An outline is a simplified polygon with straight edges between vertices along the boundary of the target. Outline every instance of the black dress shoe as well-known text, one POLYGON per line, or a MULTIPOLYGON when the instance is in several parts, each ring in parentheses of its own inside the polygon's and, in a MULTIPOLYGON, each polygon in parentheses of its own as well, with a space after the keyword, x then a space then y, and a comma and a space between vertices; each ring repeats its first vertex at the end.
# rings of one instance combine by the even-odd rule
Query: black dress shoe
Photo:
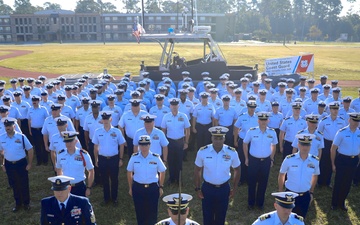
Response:
POLYGON ((341 210, 346 211, 348 211, 348 207, 345 205, 344 204, 341 208, 341 210))
POLYGON ((26 205, 24 205, 24 210, 27 211, 31 209, 30 205, 28 204, 26 205))
POLYGON ((12 210, 12 212, 16 212, 20 210, 21 206, 20 205, 16 205, 12 210))
POLYGON ((113 200, 113 205, 116 206, 118 205, 118 201, 117 200, 113 200))
POLYGON ((331 206, 331 210, 337 210, 337 206, 331 206))

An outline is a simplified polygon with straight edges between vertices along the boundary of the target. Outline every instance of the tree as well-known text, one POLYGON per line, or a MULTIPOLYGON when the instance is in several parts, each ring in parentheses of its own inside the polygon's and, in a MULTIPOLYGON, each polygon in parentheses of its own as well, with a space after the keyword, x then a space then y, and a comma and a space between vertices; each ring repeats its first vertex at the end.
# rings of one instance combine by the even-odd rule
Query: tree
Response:
POLYGON ((61 9, 61 5, 56 3, 46 2, 43 4, 43 8, 46 10, 54 10, 61 9))
POLYGON ((145 3, 145 9, 146 13, 161 13, 162 11, 160 7, 160 2, 157 0, 147 0, 145 3))
POLYGON ((14 14, 32 14, 37 11, 36 7, 33 6, 30 2, 30 0, 15 0, 14 4, 14 8, 15 8, 14 14))
POLYGON ((76 13, 100 13, 101 11, 101 5, 93 0, 79 0, 77 3, 75 10, 76 13))
POLYGON ((314 45, 316 40, 316 39, 320 37, 322 35, 322 31, 316 26, 314 25, 310 27, 309 32, 309 37, 314 41, 314 45))
POLYGON ((137 13, 141 12, 141 8, 137 6, 141 2, 138 0, 122 0, 123 4, 124 4, 124 8, 122 8, 126 10, 126 13, 137 13))
POLYGON ((4 4, 3 0, 0 0, 0 15, 9 15, 13 13, 13 9, 9 6, 10 5, 4 4))
POLYGON ((118 13, 116 6, 109 2, 106 2, 102 4, 102 13, 118 13))

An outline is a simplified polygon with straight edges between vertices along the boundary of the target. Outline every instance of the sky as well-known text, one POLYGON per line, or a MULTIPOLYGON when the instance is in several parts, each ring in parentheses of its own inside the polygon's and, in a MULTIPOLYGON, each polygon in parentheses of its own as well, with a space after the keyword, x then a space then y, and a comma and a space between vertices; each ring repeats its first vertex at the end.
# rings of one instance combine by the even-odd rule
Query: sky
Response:
MULTIPOLYGON (((76 6, 76 0, 30 0, 30 2, 34 5, 43 6, 43 3, 47 2, 56 3, 60 4, 62 7, 62 9, 70 10, 74 10, 76 6)), ((360 13, 360 0, 356 0, 356 2, 354 3, 349 3, 345 0, 341 0, 343 4, 343 10, 341 14, 342 15, 346 15, 347 11, 352 8, 352 12, 355 12, 360 13)), ((118 9, 118 11, 121 11, 122 7, 122 1, 120 0, 103 0, 103 2, 110 2, 114 4, 118 9)), ((3 0, 5 4, 9 4, 12 8, 14 4, 14 0, 3 0)))

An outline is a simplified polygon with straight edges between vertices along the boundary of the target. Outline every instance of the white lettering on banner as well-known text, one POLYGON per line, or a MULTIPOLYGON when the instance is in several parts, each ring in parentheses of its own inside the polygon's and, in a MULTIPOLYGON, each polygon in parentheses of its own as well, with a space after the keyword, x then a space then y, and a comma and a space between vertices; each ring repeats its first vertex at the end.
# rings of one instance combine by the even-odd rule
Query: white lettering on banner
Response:
POLYGON ((273 76, 285 74, 298 73, 313 72, 314 70, 314 55, 312 54, 308 54, 306 55, 298 56, 282 58, 266 59, 265 62, 265 71, 271 76, 273 76))

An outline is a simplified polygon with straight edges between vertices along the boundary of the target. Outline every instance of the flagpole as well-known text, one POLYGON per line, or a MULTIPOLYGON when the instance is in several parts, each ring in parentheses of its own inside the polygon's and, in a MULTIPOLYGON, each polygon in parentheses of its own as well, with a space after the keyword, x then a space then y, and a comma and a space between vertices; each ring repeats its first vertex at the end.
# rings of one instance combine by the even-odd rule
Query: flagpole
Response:
POLYGON ((145 30, 145 26, 144 13, 144 0, 141 0, 142 8, 142 26, 145 30))

